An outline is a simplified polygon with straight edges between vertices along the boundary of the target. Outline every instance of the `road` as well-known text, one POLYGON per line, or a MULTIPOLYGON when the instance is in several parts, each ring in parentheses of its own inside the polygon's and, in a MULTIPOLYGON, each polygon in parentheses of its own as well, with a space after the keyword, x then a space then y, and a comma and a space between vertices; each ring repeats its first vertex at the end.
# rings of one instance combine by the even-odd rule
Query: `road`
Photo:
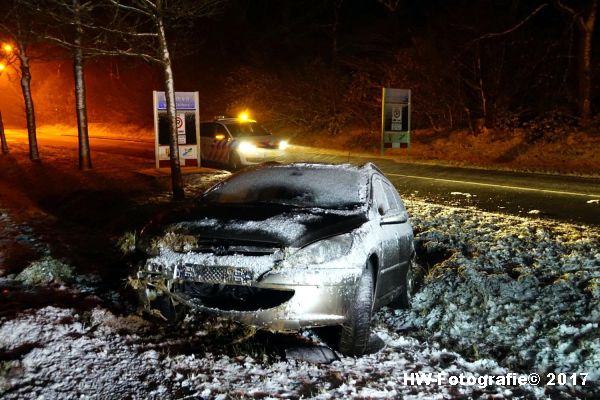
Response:
MULTIPOLYGON (((296 146, 291 146, 286 161, 296 161, 361 164, 367 162, 373 162, 387 175, 404 197, 409 198, 424 199, 445 204, 476 207, 483 210, 520 215, 596 225, 600 225, 600 178, 594 178, 526 173, 442 166, 426 164, 404 163, 399 160, 327 154, 319 149, 296 146)), ((150 159, 154 157, 153 143, 149 141, 116 139, 112 138, 90 138, 92 151, 126 155, 150 159)), ((40 147, 49 146, 77 148, 76 136, 68 135, 47 134, 41 129, 38 138, 40 147)), ((10 130, 8 135, 9 141, 27 142, 25 131, 10 130)))

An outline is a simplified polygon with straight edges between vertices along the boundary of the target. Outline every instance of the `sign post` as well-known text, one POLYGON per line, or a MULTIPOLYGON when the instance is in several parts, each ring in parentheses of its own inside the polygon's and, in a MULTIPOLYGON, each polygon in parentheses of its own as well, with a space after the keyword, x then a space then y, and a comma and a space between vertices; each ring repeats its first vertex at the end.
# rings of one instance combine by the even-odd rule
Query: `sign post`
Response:
MULTIPOLYGON (((200 131, 199 108, 199 97, 198 92, 175 92, 177 136, 180 162, 183 167, 194 166, 200 166, 200 131)), ((154 116, 155 138, 155 152, 156 168, 167 167, 170 159, 169 148, 169 139, 170 135, 166 104, 165 93, 163 92, 153 91, 154 116)))
POLYGON ((404 148, 409 149, 410 145, 411 113, 411 91, 407 89, 382 88, 382 120, 381 143, 381 155, 383 156, 386 148, 404 148))

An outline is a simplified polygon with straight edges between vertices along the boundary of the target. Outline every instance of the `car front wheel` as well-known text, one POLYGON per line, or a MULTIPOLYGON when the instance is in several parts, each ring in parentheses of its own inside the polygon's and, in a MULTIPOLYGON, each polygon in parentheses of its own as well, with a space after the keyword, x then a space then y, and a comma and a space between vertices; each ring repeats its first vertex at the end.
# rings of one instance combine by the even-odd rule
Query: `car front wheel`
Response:
POLYGON ((340 352, 347 355, 359 355, 364 354, 367 349, 370 337, 370 328, 374 291, 374 278, 369 263, 362 275, 357 289, 355 299, 348 312, 347 320, 342 326, 340 335, 339 346, 340 352))

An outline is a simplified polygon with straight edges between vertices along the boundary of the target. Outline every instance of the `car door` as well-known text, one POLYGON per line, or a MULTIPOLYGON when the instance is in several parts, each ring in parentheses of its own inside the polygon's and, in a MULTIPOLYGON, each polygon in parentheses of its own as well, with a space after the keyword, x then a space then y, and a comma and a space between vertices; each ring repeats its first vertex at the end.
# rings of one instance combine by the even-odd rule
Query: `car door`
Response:
POLYGON ((201 156, 201 161, 215 162, 211 157, 211 151, 214 138, 215 134, 214 127, 215 124, 211 122, 203 122, 200 124, 201 156))
POLYGON ((201 123, 201 150, 202 158, 207 161, 213 163, 219 163, 223 164, 228 162, 229 152, 231 145, 231 137, 229 133, 222 124, 213 122, 201 123))
POLYGON ((408 221, 408 215, 404 205, 395 189, 390 182, 385 179, 382 182, 383 189, 389 204, 390 208, 385 218, 393 219, 393 217, 398 217, 407 222, 398 222, 388 225, 394 228, 394 231, 397 237, 398 267, 394 271, 389 274, 397 286, 391 289, 395 291, 402 289, 397 285, 401 283, 403 287, 407 269, 413 252, 413 237, 412 228, 408 221))
MULTIPOLYGON (((380 303, 384 303, 396 293, 400 279, 400 271, 399 267, 400 259, 398 245, 399 241, 397 224, 383 224, 379 223, 379 227, 381 252, 380 257, 379 274, 376 287, 376 306, 380 303)), ((375 175, 372 180, 372 203, 375 210, 378 215, 377 220, 380 222, 384 219, 398 213, 398 207, 394 200, 390 203, 385 193, 384 182, 380 176, 375 175)))
POLYGON ((229 155, 231 148, 232 138, 229 132, 223 124, 219 123, 215 123, 215 128, 213 140, 211 145, 212 147, 212 156, 215 161, 221 164, 227 164, 229 161, 229 155))

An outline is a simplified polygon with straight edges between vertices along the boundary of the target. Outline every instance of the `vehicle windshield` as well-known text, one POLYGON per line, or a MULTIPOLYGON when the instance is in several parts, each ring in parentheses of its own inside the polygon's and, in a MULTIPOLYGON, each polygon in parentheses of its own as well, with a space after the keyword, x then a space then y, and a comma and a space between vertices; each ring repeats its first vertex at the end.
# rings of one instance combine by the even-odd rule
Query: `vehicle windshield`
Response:
POLYGON ((235 122, 233 123, 228 123, 227 127, 233 137, 246 137, 269 136, 271 133, 259 124, 255 122, 235 122))
POLYGON ((236 204, 273 204, 307 208, 350 209, 366 203, 368 176, 358 168, 349 166, 320 166, 297 164, 284 166, 276 166, 252 170, 236 175, 213 188, 204 197, 205 201, 211 203, 236 204))

